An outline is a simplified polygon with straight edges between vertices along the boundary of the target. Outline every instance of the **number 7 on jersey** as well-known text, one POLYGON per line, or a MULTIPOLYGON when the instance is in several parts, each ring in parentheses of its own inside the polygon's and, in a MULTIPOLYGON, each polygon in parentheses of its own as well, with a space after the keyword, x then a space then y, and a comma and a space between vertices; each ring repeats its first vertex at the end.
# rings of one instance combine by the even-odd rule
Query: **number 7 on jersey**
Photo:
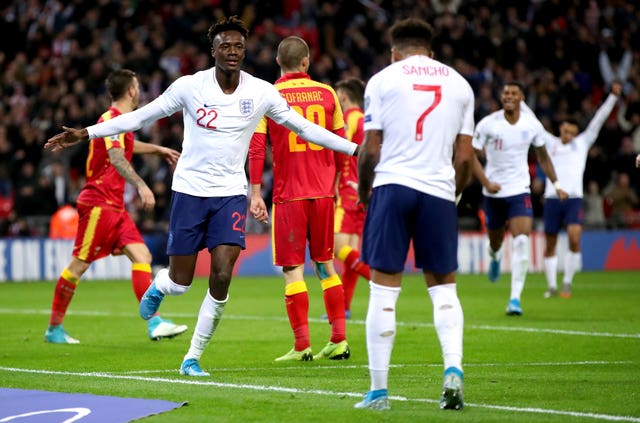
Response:
POLYGON ((425 111, 421 114, 416 123, 416 135, 415 137, 416 141, 422 141, 423 137, 423 127, 424 121, 428 114, 434 110, 440 102, 442 97, 441 92, 441 85, 431 85, 413 84, 413 91, 420 91, 433 92, 434 94, 433 101, 425 111))

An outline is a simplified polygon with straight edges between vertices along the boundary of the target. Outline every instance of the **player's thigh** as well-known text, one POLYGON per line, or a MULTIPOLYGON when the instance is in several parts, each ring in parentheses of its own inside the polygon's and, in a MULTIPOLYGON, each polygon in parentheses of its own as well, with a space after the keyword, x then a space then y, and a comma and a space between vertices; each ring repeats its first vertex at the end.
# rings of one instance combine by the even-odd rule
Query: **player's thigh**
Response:
POLYGON ((209 251, 221 245, 229 245, 238 246, 242 249, 245 249, 245 227, 247 208, 247 199, 245 195, 236 195, 234 196, 218 197, 208 198, 206 202, 208 211, 206 222, 206 229, 205 244, 209 251))
POLYGON ((506 198, 508 209, 509 228, 512 236, 517 236, 523 234, 529 235, 532 230, 533 214, 531 199, 529 194, 521 194, 506 198))
POLYGON ((488 197, 484 197, 483 204, 485 215, 485 221, 486 225, 489 230, 498 230, 504 228, 507 220, 508 205, 504 198, 488 197))
POLYGON ((272 210, 273 260, 275 264, 281 266, 295 266, 304 264, 306 248, 308 223, 309 217, 308 210, 309 200, 300 200, 274 204, 272 210))
POLYGON ((374 188, 367 212, 363 236, 362 258, 371 268, 388 273, 395 273, 403 271, 408 251, 411 235, 415 229, 417 200, 416 191, 400 185, 389 184, 374 188))
POLYGON ((584 223, 584 207, 582 198, 572 198, 565 200, 565 221, 566 225, 571 225, 573 224, 582 226, 584 223))
POLYGON ((327 262, 332 260, 334 255, 334 216, 335 204, 333 198, 320 198, 311 200, 309 204, 309 217, 308 222, 309 246, 310 258, 315 262, 327 262))
POLYGON ((543 212, 544 228, 545 234, 552 235, 556 235, 560 232, 564 218, 564 211, 560 200, 553 198, 546 198, 543 212))
POLYGON ((413 238, 416 267, 427 270, 438 275, 450 274, 457 269, 457 247, 458 243, 457 220, 457 213, 455 203, 447 200, 420 192, 417 213, 417 223, 413 238))
POLYGON ((170 256, 188 256, 196 254, 205 247, 205 233, 207 229, 207 223, 209 211, 207 202, 207 198, 192 196, 191 195, 174 191, 172 194, 167 245, 167 254, 170 256))
POLYGON ((106 256, 110 255, 115 248, 120 231, 119 227, 122 217, 126 212, 119 212, 101 207, 88 206, 79 204, 78 206, 79 218, 78 229, 72 255, 80 260, 90 263, 106 256))

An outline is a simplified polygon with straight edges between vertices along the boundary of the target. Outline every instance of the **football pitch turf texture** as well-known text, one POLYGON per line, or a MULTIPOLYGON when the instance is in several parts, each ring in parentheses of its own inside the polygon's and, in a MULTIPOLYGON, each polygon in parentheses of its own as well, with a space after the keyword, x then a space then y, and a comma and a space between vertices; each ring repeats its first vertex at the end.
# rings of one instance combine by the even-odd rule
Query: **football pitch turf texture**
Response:
MULTIPOLYGON (((406 275, 397 307, 398 327, 389 378, 390 411, 355 410, 353 406, 369 388, 364 322, 368 300, 368 283, 359 279, 347 328, 352 357, 348 361, 272 362, 293 347, 293 338, 283 302, 284 283, 280 277, 236 277, 231 284, 229 303, 216 334, 201 360, 202 369, 211 373, 209 378, 191 378, 178 375, 178 368, 187 349, 207 282, 198 278, 183 297, 166 297, 160 309, 161 315, 190 328, 178 338, 153 342, 147 338, 146 325, 137 314, 137 305, 129 281, 81 281, 64 322, 65 329, 82 343, 75 345, 54 345, 43 342, 53 292, 54 282, 0 283, 0 387, 188 402, 188 406, 143 420, 151 422, 236 422, 371 421, 560 422, 622 421, 640 423, 640 272, 595 272, 576 274, 572 298, 542 298, 547 285, 542 274, 529 274, 522 298, 523 317, 504 315, 510 290, 509 273, 492 285, 484 275, 458 275, 458 291, 465 315, 464 344, 465 409, 461 412, 438 410, 443 370, 440 349, 432 322, 432 306, 421 276, 406 275)), ((315 353, 327 343, 330 332, 327 322, 319 319, 324 309, 319 281, 308 274, 311 343, 315 353)))

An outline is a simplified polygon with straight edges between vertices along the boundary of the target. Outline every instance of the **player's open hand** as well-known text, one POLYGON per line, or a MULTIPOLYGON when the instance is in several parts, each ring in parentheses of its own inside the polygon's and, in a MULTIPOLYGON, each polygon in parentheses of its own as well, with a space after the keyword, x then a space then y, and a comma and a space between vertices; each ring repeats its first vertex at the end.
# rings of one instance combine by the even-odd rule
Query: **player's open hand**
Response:
POLYGON ((180 152, 176 150, 170 148, 164 147, 160 147, 160 155, 164 158, 166 162, 173 166, 174 165, 176 164, 180 156, 180 152))
POLYGON ((497 183, 489 181, 485 188, 486 188, 487 192, 491 194, 495 194, 499 192, 501 188, 501 185, 497 183))
POLYGON ((620 96, 622 92, 622 85, 620 82, 616 81, 612 83, 611 92, 613 94, 617 96, 620 96))
POLYGON ((88 133, 86 129, 78 129, 62 126, 64 132, 62 132, 48 139, 43 148, 54 151, 58 151, 83 141, 88 141, 88 133))

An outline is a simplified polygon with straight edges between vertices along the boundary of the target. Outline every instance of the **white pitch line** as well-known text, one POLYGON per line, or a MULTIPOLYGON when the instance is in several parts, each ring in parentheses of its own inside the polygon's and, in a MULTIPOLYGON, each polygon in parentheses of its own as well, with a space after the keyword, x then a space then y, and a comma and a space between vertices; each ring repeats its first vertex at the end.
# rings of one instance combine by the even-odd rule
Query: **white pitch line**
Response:
MULTIPOLYGON (((629 333, 631 334, 620 333, 584 331, 514 326, 498 326, 465 324, 465 330, 477 330, 538 333, 579 336, 640 339, 640 333, 629 333)), ((288 322, 287 317, 234 315, 224 315, 224 320, 272 321, 288 322)), ((133 313, 120 313, 96 311, 69 311, 67 315, 85 316, 126 317, 138 316, 133 313)), ((0 308, 0 314, 49 315, 50 309, 20 309, 0 308)), ((419 322, 406 322, 398 321, 396 326, 407 327, 433 327, 433 323, 419 322)), ((163 316, 176 318, 196 318, 196 315, 192 313, 163 313, 163 316)), ((326 324, 326 320, 315 318, 309 318, 309 322, 326 324)), ((365 320, 349 320, 349 324, 364 325, 365 320)))
MULTIPOLYGON (((241 389, 257 391, 317 395, 340 397, 362 398, 362 393, 329 391, 323 390, 311 390, 276 386, 226 383, 188 379, 170 379, 154 377, 143 377, 100 372, 89 372, 89 373, 15 368, 9 367, 0 367, 0 370, 9 372, 54 375, 86 377, 116 379, 175 384, 219 387, 233 389, 241 389)), ((613 421, 640 423, 640 417, 581 412, 564 410, 558 410, 528 407, 519 407, 477 403, 465 403, 466 406, 504 411, 541 414, 556 415, 613 421)), ((399 396, 390 396, 389 400, 438 404, 437 400, 422 398, 410 398, 399 396)))
MULTIPOLYGON (((573 361, 571 362, 539 362, 519 363, 515 362, 511 363, 465 363, 464 367, 544 367, 569 366, 617 365, 635 363, 632 361, 573 361)), ((215 372, 258 371, 265 371, 272 372, 275 370, 299 370, 302 366, 287 366, 281 367, 256 367, 248 368, 244 367, 228 368, 215 368, 215 372)), ((305 366, 305 371, 333 369, 368 369, 368 364, 360 365, 330 365, 314 366, 316 365, 305 366)), ((412 364, 390 364, 390 368, 429 368, 433 367, 438 368, 442 368, 442 363, 425 363, 421 364, 416 363, 412 364)), ((115 374, 141 374, 164 373, 177 372, 179 369, 159 369, 157 370, 140 370, 117 372, 111 372, 115 374)))

